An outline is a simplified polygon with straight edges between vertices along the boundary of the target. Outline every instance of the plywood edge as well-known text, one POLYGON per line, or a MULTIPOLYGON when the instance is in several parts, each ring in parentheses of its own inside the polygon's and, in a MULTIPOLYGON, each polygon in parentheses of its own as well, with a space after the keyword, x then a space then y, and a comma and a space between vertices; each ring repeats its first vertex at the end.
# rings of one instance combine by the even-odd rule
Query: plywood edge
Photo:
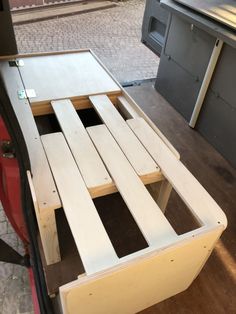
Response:
POLYGON ((14 59, 25 58, 35 57, 48 56, 58 55, 65 54, 77 53, 86 52, 90 52, 91 54, 91 50, 89 49, 79 49, 73 50, 73 49, 71 50, 56 51, 52 52, 52 51, 36 53, 24 53, 12 55, 4 56, 0 56, 0 60, 6 61, 14 59))

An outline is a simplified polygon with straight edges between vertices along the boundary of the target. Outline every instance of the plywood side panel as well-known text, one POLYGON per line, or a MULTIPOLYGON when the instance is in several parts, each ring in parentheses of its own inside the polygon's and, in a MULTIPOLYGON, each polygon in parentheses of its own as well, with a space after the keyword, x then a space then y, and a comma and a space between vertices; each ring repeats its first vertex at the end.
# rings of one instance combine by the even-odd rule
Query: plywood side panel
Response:
POLYGON ((169 248, 162 252, 153 253, 148 256, 144 256, 118 268, 95 277, 83 278, 64 286, 60 287, 60 295, 64 314, 121 314, 131 314, 136 313, 150 306, 176 294, 188 288, 201 269, 210 254, 212 248, 222 232, 222 228, 218 228, 213 231, 207 233, 180 245, 175 247, 169 248))
POLYGON ((18 97, 17 92, 24 89, 17 67, 9 67, 8 61, 0 64, 1 70, 1 74, 5 83, 6 89, 23 134, 26 144, 28 150, 33 178, 32 178, 38 203, 39 210, 48 210, 62 207, 60 201, 54 182, 41 141, 30 107, 28 100, 25 99, 21 100, 18 97))

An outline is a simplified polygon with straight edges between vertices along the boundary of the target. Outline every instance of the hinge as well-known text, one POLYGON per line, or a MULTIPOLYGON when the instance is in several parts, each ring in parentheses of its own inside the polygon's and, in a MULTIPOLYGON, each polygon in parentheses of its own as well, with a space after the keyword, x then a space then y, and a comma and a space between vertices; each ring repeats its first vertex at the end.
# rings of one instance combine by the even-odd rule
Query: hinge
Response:
POLYGON ((34 89, 26 89, 22 90, 19 90, 17 91, 18 97, 20 100, 30 98, 34 98, 36 97, 36 93, 34 89))
POLYGON ((9 66, 12 67, 23 67, 24 65, 24 61, 22 59, 18 59, 16 60, 10 60, 9 62, 9 66))

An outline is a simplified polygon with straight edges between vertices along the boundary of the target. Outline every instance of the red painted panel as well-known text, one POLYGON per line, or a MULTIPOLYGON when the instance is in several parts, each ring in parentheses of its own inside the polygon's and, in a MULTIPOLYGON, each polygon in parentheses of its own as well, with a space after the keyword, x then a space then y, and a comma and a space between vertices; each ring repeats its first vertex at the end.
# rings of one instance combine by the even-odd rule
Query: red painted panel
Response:
POLYGON ((32 268, 30 268, 28 269, 29 273, 30 284, 31 288, 32 298, 34 309, 34 314, 40 314, 40 311, 38 301, 36 288, 35 283, 35 281, 32 268))
MULTIPOLYGON (((21 197, 20 176, 18 163, 16 158, 11 158, 11 159, 3 157, 3 153, 0 147, 0 198, 5 212, 9 220, 16 232, 22 240, 24 242, 28 242, 28 238, 26 226, 24 221, 24 217, 21 204, 21 197)), ((3 122, 2 118, 0 118, 0 144, 3 141, 9 141, 10 137, 3 122)))

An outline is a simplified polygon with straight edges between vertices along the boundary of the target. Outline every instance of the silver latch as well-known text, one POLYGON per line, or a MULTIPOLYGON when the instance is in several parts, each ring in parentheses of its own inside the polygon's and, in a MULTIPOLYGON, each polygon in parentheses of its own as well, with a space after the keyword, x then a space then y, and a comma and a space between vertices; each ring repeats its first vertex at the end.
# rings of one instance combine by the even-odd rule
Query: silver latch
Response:
POLYGON ((36 93, 34 89, 26 89, 24 90, 18 90, 17 95, 18 93, 18 97, 20 100, 30 98, 34 98, 36 97, 36 93))

